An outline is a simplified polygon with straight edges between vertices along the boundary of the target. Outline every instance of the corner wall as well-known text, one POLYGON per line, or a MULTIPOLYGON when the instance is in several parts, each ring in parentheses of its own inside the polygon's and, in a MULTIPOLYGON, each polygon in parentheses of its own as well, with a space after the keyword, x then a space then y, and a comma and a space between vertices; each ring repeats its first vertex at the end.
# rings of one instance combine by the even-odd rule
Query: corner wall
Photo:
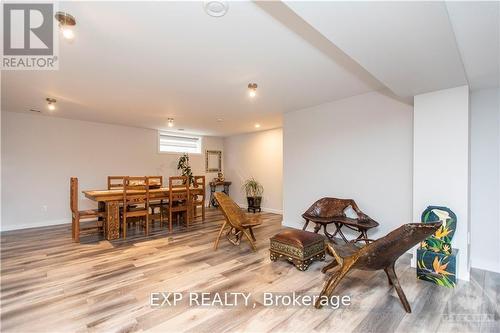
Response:
POLYGON ((414 101, 414 152, 413 203, 413 221, 420 221, 421 213, 430 205, 446 206, 457 214, 457 228, 451 246, 459 249, 457 268, 459 278, 463 280, 469 280, 469 244, 468 240, 469 226, 469 184, 470 180, 469 163, 469 90, 467 85, 455 88, 442 90, 415 96, 414 101))
POLYGON ((283 195, 282 197, 283 185, 283 132, 281 128, 241 135, 237 135, 224 138, 224 173, 226 179, 232 181, 230 189, 230 196, 242 207, 247 207, 246 195, 241 188, 244 181, 250 177, 253 177, 263 185, 264 189, 262 205, 263 210, 275 213, 282 213, 283 195))
POLYGON ((300 215, 315 201, 325 196, 354 199, 362 210, 380 223, 379 227, 368 232, 370 238, 381 237, 402 224, 412 222, 412 106, 400 102, 378 92, 373 92, 285 114, 284 121, 284 215, 283 224, 292 227, 301 228, 304 222, 300 215))

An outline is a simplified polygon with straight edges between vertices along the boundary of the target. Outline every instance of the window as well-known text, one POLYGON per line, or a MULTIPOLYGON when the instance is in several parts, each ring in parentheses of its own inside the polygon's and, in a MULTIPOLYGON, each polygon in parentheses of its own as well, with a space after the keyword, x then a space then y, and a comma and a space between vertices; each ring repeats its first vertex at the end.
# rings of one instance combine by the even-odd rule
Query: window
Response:
POLYGON ((172 153, 190 153, 201 154, 201 137, 197 136, 181 135, 165 132, 159 132, 159 152, 172 153))

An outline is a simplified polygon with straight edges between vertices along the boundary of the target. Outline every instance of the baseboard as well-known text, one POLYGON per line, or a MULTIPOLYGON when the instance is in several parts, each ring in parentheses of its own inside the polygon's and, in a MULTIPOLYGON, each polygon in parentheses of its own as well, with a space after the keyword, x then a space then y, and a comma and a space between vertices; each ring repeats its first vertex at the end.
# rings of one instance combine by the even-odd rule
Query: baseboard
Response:
MULTIPOLYGON (((267 212, 277 214, 283 214, 283 211, 278 209, 269 208, 263 207, 261 207, 261 209, 263 212, 267 212)), ((237 203, 238 206, 242 208, 247 207, 247 204, 237 203)))
POLYGON ((55 225, 68 224, 72 222, 68 219, 58 219, 60 220, 43 221, 43 224, 39 224, 31 222, 32 223, 24 223, 13 225, 5 226, 4 224, 0 224, 0 232, 16 230, 19 230, 33 228, 39 228, 51 226, 55 225))

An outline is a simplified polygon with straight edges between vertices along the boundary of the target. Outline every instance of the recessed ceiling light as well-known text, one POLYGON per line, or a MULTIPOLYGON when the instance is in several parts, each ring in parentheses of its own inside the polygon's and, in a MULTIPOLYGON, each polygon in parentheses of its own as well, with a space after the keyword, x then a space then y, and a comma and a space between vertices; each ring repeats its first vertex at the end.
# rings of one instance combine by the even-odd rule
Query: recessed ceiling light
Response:
POLYGON ((169 127, 171 128, 174 127, 174 120, 173 118, 168 118, 167 121, 168 128, 169 127))
POLYGON ((262 126, 258 123, 257 123, 253 126, 256 128, 260 128, 262 126))
POLYGON ((46 98, 46 100, 48 104, 47 108, 51 111, 55 110, 55 107, 56 99, 52 98, 46 98))
POLYGON ((223 119, 222 118, 218 118, 217 121, 218 122, 223 122, 223 119))
POLYGON ((59 22, 59 26, 63 35, 63 37, 71 41, 74 37, 74 26, 76 25, 76 21, 74 17, 67 13, 58 11, 55 15, 56 20, 59 22))
POLYGON ((249 92, 249 96, 252 98, 256 97, 257 84, 255 83, 249 83, 248 86, 249 92))
POLYGON ((221 17, 225 15, 227 13, 228 9, 228 5, 227 1, 213 0, 206 0, 208 1, 204 1, 204 8, 207 14, 213 17, 221 17))

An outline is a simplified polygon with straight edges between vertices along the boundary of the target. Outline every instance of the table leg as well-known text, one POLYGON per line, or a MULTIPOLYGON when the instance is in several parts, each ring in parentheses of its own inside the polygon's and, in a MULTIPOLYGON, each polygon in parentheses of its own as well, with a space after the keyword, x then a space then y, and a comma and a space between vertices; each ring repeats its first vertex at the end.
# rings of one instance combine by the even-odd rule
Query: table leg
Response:
POLYGON ((337 232, 336 230, 334 234, 331 234, 327 232, 327 227, 326 229, 327 224, 323 224, 324 232, 325 236, 331 240, 337 232))
POLYGON ((317 223, 315 223, 314 230, 315 233, 318 233, 321 227, 321 224, 317 223))
POLYGON ((106 202, 106 219, 105 236, 107 240, 113 240, 119 238, 119 223, 120 225, 119 216, 119 206, 118 202, 114 201, 106 202))
POLYGON ((336 233, 338 232, 338 233, 341 237, 346 243, 350 243, 349 242, 345 236, 342 232, 341 230, 342 226, 342 224, 340 223, 335 223, 336 227, 337 228, 336 233))

